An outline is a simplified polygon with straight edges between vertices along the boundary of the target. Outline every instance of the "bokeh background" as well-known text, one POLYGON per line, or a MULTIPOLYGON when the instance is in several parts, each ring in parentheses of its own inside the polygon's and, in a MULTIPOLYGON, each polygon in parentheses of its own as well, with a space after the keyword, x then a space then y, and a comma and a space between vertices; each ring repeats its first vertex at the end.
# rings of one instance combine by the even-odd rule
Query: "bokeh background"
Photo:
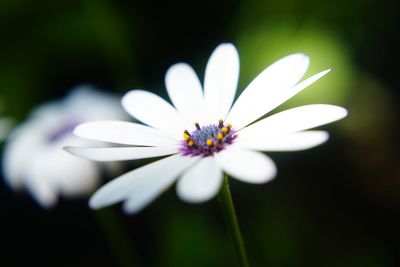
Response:
MULTIPOLYGON (((182 1, 153 2, 149 1, 98 1, 0 0, 0 97, 2 101, 1 115, 13 118, 17 123, 23 121, 34 107, 49 100, 62 98, 72 87, 82 84, 91 84, 120 96, 130 89, 142 87, 165 97, 164 75, 169 65, 181 61, 190 62, 202 78, 209 54, 221 42, 233 42, 238 48, 241 60, 240 91, 262 70, 276 59, 293 52, 304 52, 311 56, 311 66, 306 77, 332 66, 331 73, 283 105, 280 109, 307 103, 328 103, 347 107, 350 113, 346 119, 325 127, 331 134, 331 140, 325 145, 303 152, 271 154, 279 169, 278 177, 266 185, 251 185, 231 180, 231 187, 249 256, 252 266, 288 266, 383 267, 400 266, 400 207, 399 114, 399 3, 394 0, 358 0, 318 1, 314 0, 182 1)), ((56 209, 46 210, 39 207, 26 192, 13 193, 0 179, 0 266, 23 266, 27 265, 62 266, 235 266, 235 259, 216 199, 201 205, 185 204, 178 199, 173 188, 138 215, 128 216, 121 213, 119 205, 94 212, 87 207, 87 198, 61 200, 56 209)), ((127 164, 127 168, 135 168, 144 162, 136 161, 127 164)))

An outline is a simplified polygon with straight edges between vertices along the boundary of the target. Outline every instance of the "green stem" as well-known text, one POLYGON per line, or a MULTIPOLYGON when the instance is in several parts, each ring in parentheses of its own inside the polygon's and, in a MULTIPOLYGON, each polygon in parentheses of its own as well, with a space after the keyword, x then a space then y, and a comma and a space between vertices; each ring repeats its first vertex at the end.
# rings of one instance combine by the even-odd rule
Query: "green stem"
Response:
POLYGON ((218 195, 218 200, 219 200, 222 211, 234 249, 240 265, 242 267, 249 267, 249 263, 247 257, 246 251, 240 229, 230 191, 228 182, 228 178, 225 173, 223 181, 222 187, 218 195))

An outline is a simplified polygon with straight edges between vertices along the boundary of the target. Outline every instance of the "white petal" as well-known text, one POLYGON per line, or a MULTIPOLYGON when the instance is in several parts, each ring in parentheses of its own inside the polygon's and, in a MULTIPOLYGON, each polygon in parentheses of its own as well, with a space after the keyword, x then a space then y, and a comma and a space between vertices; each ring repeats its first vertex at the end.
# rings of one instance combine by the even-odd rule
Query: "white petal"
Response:
MULTIPOLYGON (((45 165, 49 165, 46 170, 53 179, 58 188, 60 194, 66 197, 74 197, 80 195, 87 195, 92 193, 98 187, 101 174, 101 169, 97 163, 79 158, 68 153, 61 148, 67 145, 77 146, 92 145, 92 143, 72 135, 68 135, 60 139, 59 139, 52 149, 47 152, 46 159, 43 160, 45 165)), ((104 170, 107 168, 105 165, 104 170)))
POLYGON ((256 152, 240 148, 236 146, 231 146, 215 155, 216 160, 218 165, 227 173, 233 177, 239 180, 250 183, 264 183, 269 181, 275 177, 277 171, 275 165, 271 159, 265 155, 259 152, 256 152))
POLYGON ((305 73, 309 64, 309 58, 303 54, 299 53, 284 57, 267 68, 256 77, 247 87, 239 97, 233 106, 226 119, 226 121, 230 123, 238 130, 257 119, 281 104, 293 96, 301 90, 292 88, 298 83, 305 73))
POLYGON ((177 141, 158 130, 147 126, 135 123, 119 121, 97 121, 81 124, 75 128, 74 133, 78 136, 99 141, 129 145, 148 146, 169 146, 179 143, 177 141))
POLYGON ((166 188, 175 181, 178 175, 192 164, 196 162, 199 159, 195 157, 186 157, 179 155, 175 155, 159 160, 129 172, 113 180, 98 190, 91 198, 89 203, 91 208, 101 208, 118 202, 124 200, 135 199, 141 207, 156 195, 161 193, 166 188), (141 189, 150 187, 155 189, 146 189, 147 194, 138 193, 141 189))
POLYGON ((29 191, 33 199, 43 208, 48 209, 53 207, 57 204, 58 200, 58 193, 56 189, 54 184, 52 184, 52 181, 48 181, 48 177, 46 173, 44 174, 33 165, 30 169, 29 179, 25 179, 25 185, 29 191))
POLYGON ((222 172, 216 163, 214 157, 206 157, 198 162, 198 163, 185 172, 182 177, 178 180, 177 187, 177 193, 180 198, 188 202, 197 203, 206 201, 214 197, 218 192, 220 188, 222 181, 222 172))
POLYGON ((4 147, 3 154, 2 168, 5 181, 12 189, 20 189, 25 185, 23 180, 27 175, 26 171, 33 158, 37 157, 37 151, 41 150, 45 139, 42 132, 36 130, 34 126, 29 123, 25 123, 16 127, 10 134, 4 147))
POLYGON ((204 93, 206 105, 208 113, 209 123, 216 122, 220 119, 224 119, 226 116, 232 104, 236 92, 239 74, 239 57, 236 48, 231 44, 222 44, 216 48, 210 57, 206 67, 204 85, 204 93))
POLYGON ((152 202, 165 190, 172 185, 175 179, 171 180, 154 180, 142 185, 140 185, 133 190, 130 194, 131 195, 123 204, 123 211, 128 214, 132 214, 136 213, 140 211, 147 206, 152 202))
POLYGON ((77 158, 69 154, 62 150, 57 146, 51 147, 50 146, 39 151, 36 157, 32 158, 26 170, 26 175, 24 178, 25 185, 35 199, 42 207, 47 208, 53 207, 57 203, 58 195, 70 196, 86 195, 94 189, 98 182, 99 174, 98 166, 91 162, 77 158))
POLYGON ((324 131, 304 131, 285 135, 281 135, 268 138, 261 135, 257 138, 249 139, 242 139, 239 137, 235 141, 235 145, 245 148, 249 149, 265 151, 296 151, 308 149, 319 145, 327 141, 329 137, 328 133, 324 131))
POLYGON ((179 63, 170 67, 166 74, 165 81, 168 94, 175 107, 186 119, 194 124, 195 122, 204 123, 205 107, 201 83, 198 78, 192 67, 185 63, 179 63))
POLYGON ((32 179, 33 180, 46 182, 54 191, 57 195, 60 194, 67 197, 71 197, 81 195, 86 195, 93 192, 94 188, 98 185, 100 174, 99 166, 96 163, 76 157, 62 150, 61 147, 68 143, 76 144, 83 143, 74 136, 65 136, 52 145, 45 147, 38 151, 36 156, 32 158, 29 167, 32 169, 27 172, 27 175, 25 181, 32 179))
POLYGON ((31 195, 31 196, 39 206, 45 209, 50 209, 57 205, 58 200, 58 196, 56 191, 54 191, 50 188, 48 186, 44 181, 35 181, 32 179, 27 182, 26 185, 31 195))
POLYGON ((71 147, 64 147, 64 149, 73 155, 91 160, 98 161, 109 161, 130 160, 148 158, 163 156, 174 154, 178 152, 177 146, 173 146, 169 147, 111 147, 99 148, 71 147))
POLYGON ((175 181, 176 177, 171 179, 162 179, 155 177, 157 178, 147 180, 146 182, 134 188, 130 193, 130 197, 124 202, 123 207, 124 212, 131 214, 139 212, 153 201, 175 181))
POLYGON ((307 105, 283 111, 259 121, 241 130, 238 134, 242 139, 254 139, 261 136, 277 136, 305 130, 327 124, 340 119, 347 115, 347 110, 337 106, 322 104, 316 104, 314 105, 307 105))
POLYGON ((291 90, 290 94, 287 95, 289 96, 285 96, 285 99, 282 103, 301 91, 302 90, 306 88, 321 78, 327 74, 332 70, 330 69, 326 69, 328 70, 325 70, 316 74, 297 84, 291 90))
POLYGON ((152 93, 141 90, 134 90, 127 93, 122 99, 122 104, 126 111, 139 120, 148 125, 154 128, 161 130, 175 138, 181 138, 183 131, 188 128, 192 127, 192 124, 186 121, 177 111, 177 110, 162 98, 152 93))

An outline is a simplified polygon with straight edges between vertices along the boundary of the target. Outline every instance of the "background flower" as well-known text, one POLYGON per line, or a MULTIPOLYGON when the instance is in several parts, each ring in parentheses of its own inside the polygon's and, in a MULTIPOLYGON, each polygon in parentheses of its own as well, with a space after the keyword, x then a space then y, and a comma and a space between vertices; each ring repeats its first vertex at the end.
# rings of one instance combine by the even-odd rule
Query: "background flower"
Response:
POLYGON ((73 143, 77 145, 90 144, 90 141, 79 140, 72 135, 72 129, 79 123, 103 118, 116 119, 124 118, 124 113, 116 107, 117 99, 110 95, 98 92, 87 86, 83 86, 76 89, 61 101, 55 101, 42 105, 34 110, 27 121, 16 127, 7 139, 4 152, 3 168, 7 184, 13 189, 18 190, 25 188, 31 193, 33 197, 42 207, 47 208, 54 206, 57 202, 59 196, 70 197, 82 195, 90 193, 98 184, 101 171, 101 166, 88 161, 76 159, 63 151, 62 147, 68 144, 73 143))

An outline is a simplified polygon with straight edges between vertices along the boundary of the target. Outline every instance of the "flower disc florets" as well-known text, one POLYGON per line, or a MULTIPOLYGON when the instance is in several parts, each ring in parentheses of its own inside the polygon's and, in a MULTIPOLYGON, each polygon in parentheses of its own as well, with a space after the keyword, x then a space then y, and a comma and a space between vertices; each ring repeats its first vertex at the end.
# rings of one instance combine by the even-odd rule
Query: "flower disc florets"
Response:
POLYGON ((184 131, 182 144, 180 148, 181 153, 186 156, 188 155, 193 156, 201 155, 205 157, 211 155, 224 149, 226 145, 232 144, 236 136, 235 132, 230 124, 225 125, 221 119, 218 124, 213 124, 206 126, 201 127, 197 122, 195 125, 197 129, 190 133, 186 130, 184 131))

